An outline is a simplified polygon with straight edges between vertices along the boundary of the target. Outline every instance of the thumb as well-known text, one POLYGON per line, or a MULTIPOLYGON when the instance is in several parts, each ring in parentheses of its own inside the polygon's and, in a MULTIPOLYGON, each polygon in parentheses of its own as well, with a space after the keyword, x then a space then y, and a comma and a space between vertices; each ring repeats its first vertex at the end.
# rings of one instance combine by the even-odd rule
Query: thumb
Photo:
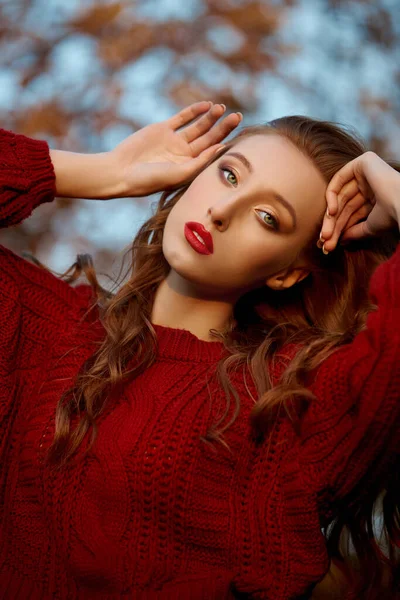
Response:
POLYGON ((344 232, 341 237, 340 243, 370 237, 375 235, 371 229, 369 225, 368 220, 356 224, 351 227, 344 232))

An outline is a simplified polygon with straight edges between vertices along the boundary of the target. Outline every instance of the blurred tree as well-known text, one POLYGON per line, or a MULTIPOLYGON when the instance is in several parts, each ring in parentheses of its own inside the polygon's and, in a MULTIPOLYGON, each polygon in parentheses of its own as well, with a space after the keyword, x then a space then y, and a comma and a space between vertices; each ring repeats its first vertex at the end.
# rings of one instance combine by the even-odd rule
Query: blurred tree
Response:
MULTIPOLYGON (((6 102, 0 103, 0 114, 2 126, 30 136, 47 139, 53 147, 78 151, 100 151, 108 148, 143 124, 165 118, 181 106, 205 98, 225 103, 230 110, 254 111, 257 107, 256 86, 251 83, 261 72, 276 70, 279 55, 289 53, 290 48, 279 40, 278 34, 284 10, 261 2, 194 1, 184 10, 179 3, 149 0, 134 3, 86 1, 67 4, 42 0, 3 0, 0 4, 0 42, 3 85, 14 89, 6 102)), ((148 201, 118 201, 121 213, 128 212, 132 227, 118 236, 118 222, 113 230, 87 240, 96 202, 89 205, 65 199, 54 204, 40 207, 31 218, 11 231, 1 232, 2 242, 18 251, 26 249, 37 254, 54 268, 64 268, 72 261, 77 251, 94 250, 97 264, 101 252, 103 267, 107 270, 121 240, 128 243, 138 225, 135 221, 148 215, 148 201)))
MULTIPOLYGON (((175 0, 142 0, 121 2, 90 0, 0 0, 0 115, 2 126, 30 136, 47 139, 52 147, 80 151, 100 151, 108 149, 130 133, 146 123, 165 118, 182 106, 202 98, 225 103, 229 110, 241 110, 245 115, 245 124, 295 112, 353 123, 371 140, 374 149, 384 152, 398 142, 399 102, 396 86, 400 76, 395 50, 400 38, 400 13, 395 0, 363 1, 322 0, 318 2, 299 0, 193 0, 185 4, 175 0)), ((96 201, 86 202, 64 200, 39 208, 33 216, 20 226, 1 233, 0 240, 17 251, 30 250, 53 268, 64 269, 74 260, 76 252, 92 251, 97 267, 110 271, 112 260, 121 248, 129 243, 139 225, 150 213, 149 200, 114 200, 112 212, 96 201)))

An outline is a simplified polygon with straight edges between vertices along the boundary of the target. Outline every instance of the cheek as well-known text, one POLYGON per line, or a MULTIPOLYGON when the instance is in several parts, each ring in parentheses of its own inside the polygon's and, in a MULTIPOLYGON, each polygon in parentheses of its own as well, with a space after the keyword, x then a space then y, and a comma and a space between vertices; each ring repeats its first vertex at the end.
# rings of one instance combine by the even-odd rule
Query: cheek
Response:
POLYGON ((192 220, 197 221, 204 220, 204 212, 206 212, 207 196, 205 193, 205 186, 200 186, 198 181, 196 179, 180 198, 172 209, 167 218, 166 228, 168 224, 170 231, 173 227, 175 230, 181 226, 183 227, 186 222, 192 220))
POLYGON ((187 190, 183 196, 182 196, 171 210, 167 218, 163 234, 163 244, 169 245, 177 241, 177 239, 183 237, 184 233, 184 225, 189 219, 189 210, 188 206, 190 204, 190 196, 187 190))
POLYGON ((222 249, 217 248, 216 259, 213 265, 215 269, 214 273, 214 277, 223 285, 231 284, 236 288, 262 285, 267 278, 285 266, 287 262, 285 259, 286 254, 283 246, 280 240, 271 239, 267 240, 263 239, 257 241, 253 239, 250 243, 244 239, 241 244, 237 238, 228 247, 226 246, 222 249))
POLYGON ((187 251, 187 243, 184 237, 184 226, 187 221, 204 221, 205 215, 207 211, 209 199, 205 193, 205 186, 200 185, 200 175, 191 185, 181 197, 170 211, 164 228, 163 237, 163 250, 165 258, 168 260, 167 254, 181 248, 187 251))
POLYGON ((243 283, 247 285, 262 282, 273 273, 278 270, 279 266, 277 263, 277 258, 272 252, 265 256, 265 252, 263 256, 253 256, 255 255, 248 256, 248 260, 237 266, 240 273, 243 283))
POLYGON ((162 249, 164 257, 171 268, 177 272, 183 277, 188 279, 197 278, 198 272, 204 271, 204 261, 205 257, 200 256, 192 250, 187 241, 184 234, 184 224, 189 220, 189 216, 182 211, 182 206, 175 205, 168 217, 164 229, 163 236, 162 249))
POLYGON ((240 252, 239 247, 234 258, 232 255, 232 268, 237 270, 239 284, 244 288, 246 287, 255 288, 262 287, 269 278, 276 275, 289 267, 295 262, 301 250, 301 246, 298 241, 288 237, 267 233, 268 239, 261 244, 253 244, 240 252))
POLYGON ((163 235, 163 240, 162 247, 164 256, 169 263, 170 256, 179 252, 180 231, 179 230, 178 214, 174 207, 170 213, 168 217, 164 228, 163 235))

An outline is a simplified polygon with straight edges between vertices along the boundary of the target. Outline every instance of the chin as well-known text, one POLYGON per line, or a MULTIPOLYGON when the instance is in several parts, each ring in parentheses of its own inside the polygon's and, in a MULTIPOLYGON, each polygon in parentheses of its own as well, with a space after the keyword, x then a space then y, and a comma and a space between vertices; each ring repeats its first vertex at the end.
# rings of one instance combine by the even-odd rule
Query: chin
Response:
POLYGON ((169 236, 167 231, 167 235, 164 234, 162 246, 163 255, 170 267, 183 277, 189 279, 201 277, 205 270, 205 263, 204 259, 210 257, 196 253, 189 245, 184 237, 181 238, 176 235, 169 236))
POLYGON ((194 265, 192 261, 183 259, 184 257, 172 253, 165 256, 167 262, 171 270, 177 274, 180 278, 184 280, 189 284, 196 286, 207 287, 209 282, 204 280, 204 269, 202 266, 194 265))

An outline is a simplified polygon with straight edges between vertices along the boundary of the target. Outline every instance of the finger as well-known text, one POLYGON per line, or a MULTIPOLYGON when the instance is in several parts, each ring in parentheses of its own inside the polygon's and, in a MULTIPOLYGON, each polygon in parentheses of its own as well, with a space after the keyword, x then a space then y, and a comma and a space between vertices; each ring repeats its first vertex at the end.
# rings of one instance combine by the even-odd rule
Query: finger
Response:
POLYGON ((355 171, 355 177, 357 181, 358 185, 360 191, 367 200, 370 201, 374 198, 374 193, 364 173, 363 160, 358 160, 355 166, 354 173, 355 171))
MULTIPOLYGON (((336 246, 337 240, 351 215, 361 207, 366 202, 363 196, 358 192, 353 198, 343 205, 343 202, 339 203, 342 205, 339 212, 334 217, 325 215, 320 235, 320 239, 317 244, 320 248, 324 243, 326 251, 332 251, 336 246)), ((349 187, 349 190, 354 188, 349 187)))
POLYGON ((362 208, 368 209, 364 212, 367 214, 372 210, 372 206, 367 202, 362 194, 358 193, 353 199, 346 204, 337 219, 336 228, 334 229, 339 229, 342 231, 348 227, 348 223, 351 218, 353 221, 353 215, 358 213, 362 208))
POLYGON ((338 212, 333 216, 327 213, 324 218, 321 230, 320 239, 324 241, 331 239, 338 227, 342 230, 351 214, 367 201, 365 199, 360 193, 357 181, 353 179, 344 185, 338 195, 338 212))
POLYGON ((342 211, 346 203, 347 203, 358 195, 360 191, 357 180, 353 178, 343 186, 341 190, 338 194, 338 210, 336 216, 338 216, 342 211))
MULTIPOLYGON (((331 238, 337 225, 337 220, 342 213, 344 207, 349 200, 355 197, 359 192, 357 181, 352 179, 343 186, 337 196, 337 211, 335 215, 332 216, 328 206, 321 229, 320 240, 324 240, 321 243, 321 248, 323 242, 331 238)), ((349 216, 349 212, 347 210, 347 217, 349 216)))
POLYGON ((232 113, 212 128, 208 132, 197 139, 190 144, 193 157, 198 155, 209 147, 219 143, 223 140, 241 123, 243 116, 239 113, 232 113))
POLYGON ((366 220, 373 209, 373 206, 370 204, 365 204, 357 211, 351 216, 343 230, 342 238, 346 231, 362 220, 366 220))
POLYGON ((337 215, 332 216, 329 210, 329 215, 327 207, 327 211, 324 217, 321 229, 320 236, 320 240, 318 243, 322 248, 322 243, 330 239, 334 231, 337 219, 337 215))
MULTIPOLYGON (((325 250, 330 252, 334 250, 336 247, 340 237, 346 230, 358 223, 361 219, 365 220, 368 216, 372 209, 371 205, 366 204, 363 198, 360 193, 362 200, 361 207, 359 202, 359 208, 352 213, 346 215, 340 215, 340 219, 338 219, 335 229, 331 238, 324 243, 325 250)), ((353 208, 358 205, 354 204, 353 208)))
POLYGON ((208 101, 202 101, 193 104, 183 109, 173 116, 166 121, 174 131, 175 130, 186 125, 199 116, 209 110, 212 105, 212 103, 208 101))
POLYGON ((332 178, 328 185, 326 192, 326 198, 329 212, 331 216, 336 215, 338 208, 338 195, 343 187, 354 178, 354 163, 356 159, 345 164, 332 178))
POLYGON ((362 206, 366 204, 366 201, 363 195, 358 191, 355 196, 351 198, 348 202, 342 205, 340 212, 336 216, 335 226, 331 238, 338 230, 341 231, 345 229, 348 221, 353 213, 359 210, 362 206))
POLYGON ((227 107, 221 104, 217 104, 212 106, 206 114, 202 116, 196 121, 180 132, 180 133, 186 142, 190 143, 209 131, 215 124, 218 120, 224 113, 227 107))
POLYGON ((187 180, 194 176, 215 156, 216 156, 218 151, 223 149, 224 146, 220 144, 215 144, 204 151, 198 156, 181 165, 181 169, 182 177, 187 180))

